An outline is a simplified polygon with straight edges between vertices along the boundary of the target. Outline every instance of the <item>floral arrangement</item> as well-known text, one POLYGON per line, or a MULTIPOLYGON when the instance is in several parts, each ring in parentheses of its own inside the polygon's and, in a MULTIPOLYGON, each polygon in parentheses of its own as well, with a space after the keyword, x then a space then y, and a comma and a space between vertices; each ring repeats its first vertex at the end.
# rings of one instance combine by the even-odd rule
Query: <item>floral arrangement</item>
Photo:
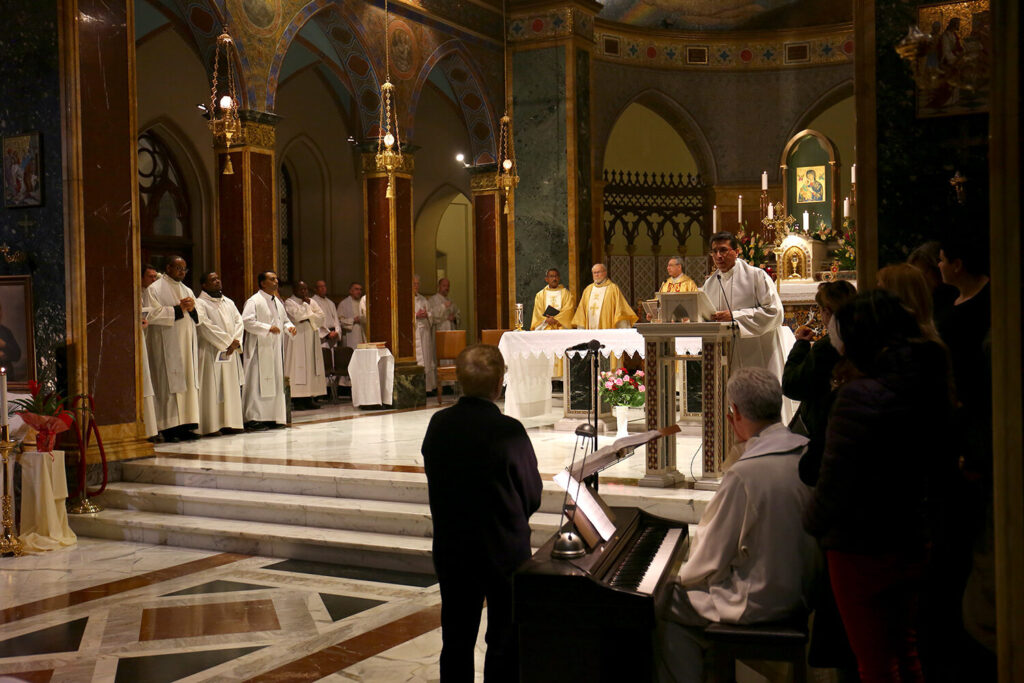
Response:
POLYGON ((855 268, 856 258, 856 230, 854 218, 845 218, 842 225, 842 230, 837 236, 838 247, 835 255, 839 259, 840 270, 851 270, 855 268))
POLYGON ((29 381, 29 387, 31 398, 19 399, 12 402, 14 408, 11 413, 16 414, 37 431, 36 444, 38 452, 52 452, 57 434, 69 430, 74 420, 73 413, 65 409, 65 400, 57 391, 42 393, 39 382, 29 381))
POLYGON ((630 375, 621 368, 612 371, 601 372, 598 390, 601 400, 613 406, 622 406, 639 407, 644 405, 646 394, 646 387, 644 383, 644 373, 641 369, 630 375))
POLYGON ((760 236, 755 232, 748 232, 745 224, 735 235, 739 248, 740 258, 752 265, 757 266, 764 264, 772 253, 773 245, 760 236))
POLYGON ((838 240, 840 233, 828 225, 822 220, 820 223, 818 228, 810 234, 811 238, 824 242, 828 242, 838 240))

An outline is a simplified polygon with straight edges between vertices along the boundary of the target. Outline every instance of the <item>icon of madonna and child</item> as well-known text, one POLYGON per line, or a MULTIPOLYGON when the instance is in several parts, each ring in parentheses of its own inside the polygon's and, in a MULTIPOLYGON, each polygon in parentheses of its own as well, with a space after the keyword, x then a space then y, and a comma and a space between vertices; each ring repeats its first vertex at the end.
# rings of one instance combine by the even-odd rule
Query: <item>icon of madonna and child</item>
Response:
POLYGON ((822 181, 825 176, 825 166, 814 166, 812 167, 798 167, 796 175, 797 177, 797 203, 816 203, 825 201, 825 188, 822 181))

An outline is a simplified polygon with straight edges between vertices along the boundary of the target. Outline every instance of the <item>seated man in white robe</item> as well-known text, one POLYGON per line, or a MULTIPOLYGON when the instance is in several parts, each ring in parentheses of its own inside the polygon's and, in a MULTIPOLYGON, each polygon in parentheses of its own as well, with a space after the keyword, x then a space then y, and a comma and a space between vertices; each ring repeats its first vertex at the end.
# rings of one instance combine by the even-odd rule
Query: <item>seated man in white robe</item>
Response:
POLYGON ((289 319, 297 331, 287 342, 285 353, 285 375, 289 377, 293 410, 309 410, 317 408, 313 398, 322 395, 326 392, 326 377, 324 372, 323 357, 320 349, 319 330, 324 320, 324 314, 318 305, 310 296, 308 285, 300 279, 293 288, 293 295, 286 300, 284 306, 289 319))
POLYGON ((194 294, 182 281, 188 271, 186 262, 181 257, 173 257, 167 263, 166 272, 147 288, 150 308, 148 319, 148 350, 158 429, 166 441, 173 442, 200 438, 192 430, 199 425, 199 408, 198 351, 196 327, 199 321, 194 294))
POLYGON ((418 275, 413 275, 414 309, 414 323, 415 355, 417 364, 424 367, 425 376, 426 392, 431 393, 436 387, 436 370, 435 339, 434 334, 438 321, 427 299, 419 293, 420 279, 418 275))
POLYGON ((244 356, 243 414, 247 430, 258 431, 285 426, 287 419, 287 409, 285 400, 282 338, 282 332, 295 336, 297 330, 288 319, 283 305, 278 298, 278 277, 272 270, 258 274, 259 291, 247 300, 242 313, 243 325, 245 329, 244 356))
MULTIPOLYGON (((712 319, 722 322, 734 321, 737 337, 734 342, 733 368, 758 367, 769 369, 781 382, 786 360, 795 340, 792 331, 784 325, 784 308, 775 285, 770 276, 762 269, 751 265, 739 258, 738 243, 730 232, 718 232, 711 237, 711 253, 716 269, 700 287, 708 296, 716 311, 712 319)), ((783 405, 783 421, 788 424, 798 406, 786 398, 783 405)))
POLYGON ((806 616, 811 588, 821 564, 817 541, 803 530, 802 516, 813 494, 799 478, 798 464, 809 440, 793 433, 780 422, 782 397, 780 382, 764 368, 744 368, 736 371, 726 386, 730 410, 727 417, 738 440, 747 444, 742 456, 723 476, 721 486, 705 511, 691 541, 689 555, 672 584, 664 589, 658 609, 659 622, 656 651, 658 681, 701 682, 704 641, 701 632, 709 623, 750 624, 778 621, 794 616, 806 616))
POLYGON ((201 388, 199 432, 204 435, 219 435, 222 430, 240 430, 244 428, 241 395, 243 372, 241 356, 244 330, 242 318, 234 302, 222 293, 221 277, 215 272, 209 272, 199 281, 203 291, 199 294, 198 305, 200 311, 199 344, 200 355, 199 366, 201 388))
POLYGON ((348 364, 354 351, 358 345, 367 341, 366 332, 366 325, 365 298, 362 285, 357 282, 352 282, 348 290, 349 295, 338 304, 337 309, 338 320, 343 333, 342 347, 343 347, 340 363, 341 370, 338 383, 346 394, 350 392, 351 383, 348 373, 348 364))

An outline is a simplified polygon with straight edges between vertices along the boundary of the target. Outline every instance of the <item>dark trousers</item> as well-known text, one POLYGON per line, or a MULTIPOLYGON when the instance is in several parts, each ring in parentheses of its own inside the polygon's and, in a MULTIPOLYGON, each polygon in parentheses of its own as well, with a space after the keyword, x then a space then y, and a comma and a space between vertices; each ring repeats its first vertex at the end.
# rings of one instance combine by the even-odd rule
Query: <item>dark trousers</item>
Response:
POLYGON ((862 683, 891 682, 923 682, 924 678, 918 653, 916 624, 919 599, 924 575, 926 550, 877 555, 857 554, 828 550, 828 567, 836 602, 856 659, 862 683))
POLYGON ((518 645, 512 617, 512 577, 484 571, 478 573, 461 570, 446 572, 438 571, 441 599, 442 650, 440 660, 441 683, 471 683, 474 679, 474 651, 480 624, 482 609, 486 598, 487 610, 486 652, 484 671, 485 683, 512 682, 518 681, 518 645))

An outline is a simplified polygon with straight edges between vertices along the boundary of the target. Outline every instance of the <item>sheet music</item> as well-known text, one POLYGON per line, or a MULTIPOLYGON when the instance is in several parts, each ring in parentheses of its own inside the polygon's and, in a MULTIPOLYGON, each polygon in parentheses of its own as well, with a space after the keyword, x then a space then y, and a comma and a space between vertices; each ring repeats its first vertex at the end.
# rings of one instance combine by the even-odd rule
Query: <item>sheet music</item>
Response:
POLYGON ((577 506, 578 511, 587 517, 594 526, 603 540, 607 541, 614 535, 615 526, 595 499, 587 487, 580 482, 570 476, 566 469, 555 475, 554 480, 562 489, 567 491, 577 506))

